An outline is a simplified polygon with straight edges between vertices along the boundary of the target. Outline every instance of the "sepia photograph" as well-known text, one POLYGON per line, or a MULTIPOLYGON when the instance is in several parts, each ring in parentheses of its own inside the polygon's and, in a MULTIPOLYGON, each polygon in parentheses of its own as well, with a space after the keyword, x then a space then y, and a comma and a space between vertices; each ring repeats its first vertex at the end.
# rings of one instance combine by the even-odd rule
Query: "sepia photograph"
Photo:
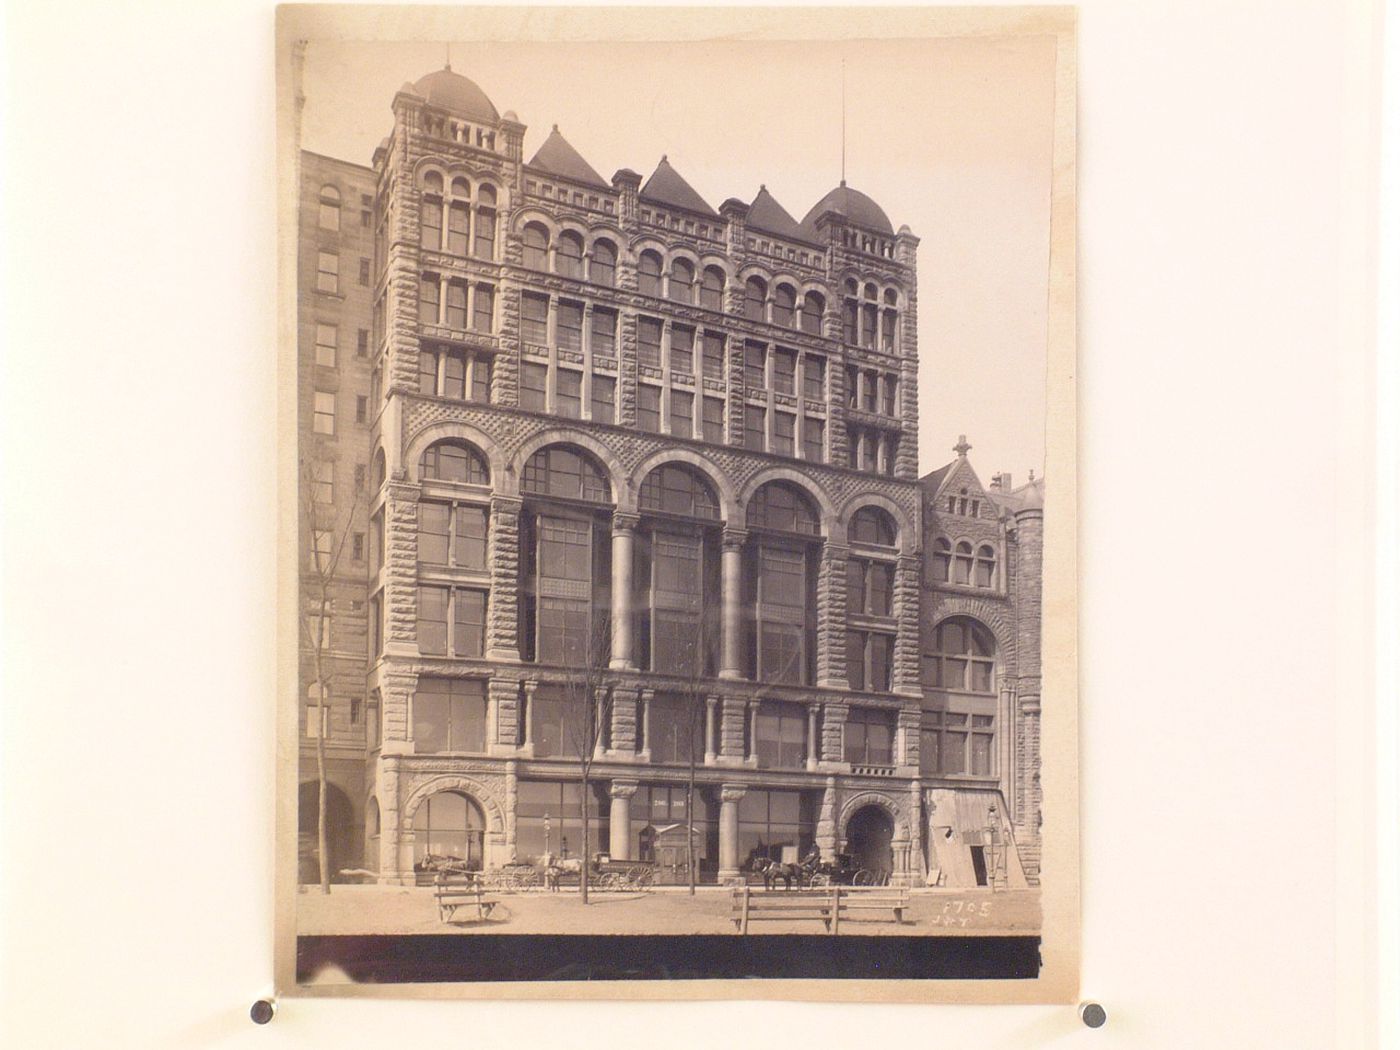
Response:
POLYGON ((862 36, 873 14, 614 12, 589 39, 567 23, 460 17, 441 38, 403 38, 403 10, 351 33, 330 7, 280 9, 284 276, 294 274, 282 378, 294 398, 295 481, 284 486, 284 543, 295 543, 295 689, 280 728, 279 942, 304 993, 419 985, 517 987, 542 982, 677 986, 763 977, 800 994, 793 982, 915 981, 893 995, 934 999, 971 980, 1010 1000, 1043 998, 1051 925, 1063 988, 1076 947, 1073 472, 1072 15, 906 13, 907 33, 862 36))

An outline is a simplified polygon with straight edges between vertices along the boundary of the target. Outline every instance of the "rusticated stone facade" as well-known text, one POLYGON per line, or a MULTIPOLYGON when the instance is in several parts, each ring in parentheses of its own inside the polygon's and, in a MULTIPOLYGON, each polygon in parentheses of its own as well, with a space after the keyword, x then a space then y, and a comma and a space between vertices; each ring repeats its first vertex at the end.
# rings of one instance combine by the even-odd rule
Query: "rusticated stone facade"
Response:
MULTIPOLYGON (((365 482, 357 513, 364 557, 350 574, 363 635, 352 673, 372 726, 348 744, 358 779, 348 787, 360 866, 401 883, 442 853, 488 868, 570 850, 676 865, 656 844, 678 825, 694 828, 701 881, 735 878, 759 852, 780 859, 814 844, 906 884, 951 877, 929 831, 951 825, 966 839, 982 825, 926 812, 933 791, 993 790, 1016 837, 1038 835, 1038 537, 1029 514, 986 518, 983 531, 1002 553, 996 594, 941 593, 926 568, 933 493, 917 476, 917 238, 843 182, 797 223, 767 192, 711 208, 664 158, 648 180, 624 169, 606 181, 555 130, 526 163, 523 125, 464 78, 445 69, 405 86, 392 100, 393 126, 367 169, 348 166, 369 205, 356 228, 373 231, 369 285, 355 302, 370 344, 358 370, 314 377, 365 400, 353 432, 365 482), (998 708, 984 749, 963 752, 977 770, 938 770, 929 758, 954 753, 927 732, 950 706, 927 676, 936 620, 987 612, 997 656, 974 700, 998 708), (697 770, 697 811, 676 810, 692 752, 697 770), (590 731, 581 700, 585 683, 601 699, 590 731), (594 759, 587 788, 579 791, 581 751, 594 759), (584 805, 593 814, 587 843, 575 821, 584 805), (1019 600, 1020 579, 1035 575, 1035 599, 1019 600)), ((317 276, 314 254, 303 275, 304 308, 317 276)))

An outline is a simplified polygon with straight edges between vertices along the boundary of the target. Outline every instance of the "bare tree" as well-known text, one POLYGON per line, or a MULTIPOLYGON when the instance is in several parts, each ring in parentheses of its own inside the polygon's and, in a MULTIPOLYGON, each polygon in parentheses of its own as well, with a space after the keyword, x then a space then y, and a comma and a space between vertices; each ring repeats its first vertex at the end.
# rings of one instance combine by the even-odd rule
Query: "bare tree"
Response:
POLYGON ((326 767, 327 702, 330 696, 331 670, 329 664, 330 632, 333 615, 333 591, 339 567, 352 531, 355 509, 361 499, 358 491, 346 507, 343 521, 339 521, 332 505, 318 501, 318 485, 326 483, 317 478, 313 462, 303 456, 300 466, 300 491, 303 519, 310 546, 308 569, 302 574, 303 588, 299 609, 302 633, 312 656, 314 682, 316 686, 316 750, 318 785, 317 853, 321 892, 330 894, 330 866, 327 848, 327 805, 328 783, 326 767))
POLYGON ((591 821, 589 809, 592 770, 604 744, 612 712, 612 696, 607 679, 611 647, 611 620, 606 609, 594 611, 585 650, 578 665, 563 682, 567 713, 565 719, 568 744, 579 764, 580 804, 582 839, 580 862, 580 893, 583 904, 588 904, 591 848, 591 821))

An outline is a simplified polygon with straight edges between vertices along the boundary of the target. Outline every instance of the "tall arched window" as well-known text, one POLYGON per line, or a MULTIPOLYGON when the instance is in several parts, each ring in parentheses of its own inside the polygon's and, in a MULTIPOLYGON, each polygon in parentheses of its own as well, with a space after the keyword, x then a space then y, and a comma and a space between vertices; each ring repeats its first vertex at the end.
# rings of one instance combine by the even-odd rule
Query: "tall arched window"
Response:
POLYGON ((445 440, 433 444, 424 452, 420 462, 420 479, 441 481, 484 486, 490 483, 489 467, 485 458, 478 450, 463 442, 445 440))
POLYGON ((694 269, 690 262, 684 259, 676 258, 672 263, 670 277, 669 298, 674 301, 689 304, 694 302, 694 269))
POLYGON ((660 254, 654 251, 646 250, 640 254, 638 266, 638 289, 641 294, 657 297, 661 297, 662 289, 662 260, 660 254))
POLYGON ((527 499, 521 521, 521 593, 520 642, 523 659, 576 668, 605 665, 609 649, 612 489, 602 468, 585 452, 562 444, 537 451, 527 462, 522 473, 522 490, 527 499))
POLYGON ((537 223, 530 223, 525 226, 523 233, 523 265, 528 268, 543 271, 548 269, 548 257, 549 235, 545 227, 537 223))
POLYGON ((483 184, 478 188, 476 217, 474 227, 473 254, 477 259, 489 260, 494 259, 497 215, 497 190, 489 184, 483 184))
POLYGON ((745 286, 745 301, 744 314, 747 319, 758 321, 762 321, 766 319, 765 307, 767 294, 767 288, 765 282, 755 275, 747 280, 745 286))
POLYGON ((847 624, 846 649, 848 682, 853 690, 889 691, 892 684, 893 657, 897 626, 895 621, 894 586, 897 552, 897 527, 888 513, 877 507, 863 507, 853 515, 848 534, 852 552, 847 561, 847 624))
POLYGON ((994 684, 995 643, 990 632, 981 624, 967 617, 954 617, 943 622, 935 629, 933 659, 929 684, 936 688, 992 696, 994 684))
POLYGON ((583 279, 583 241, 581 236, 572 231, 564 231, 560 236, 557 244, 555 258, 555 268, 557 273, 563 276, 579 279, 583 279))
POLYGON ((885 352, 894 353, 897 347, 896 336, 898 326, 897 293, 892 289, 887 289, 884 294, 884 308, 882 312, 881 337, 881 347, 885 352))
POLYGON ((816 638, 816 579, 820 558, 820 517, 811 500, 794 484, 776 480, 761 487, 749 502, 745 520, 750 532, 747 554, 745 606, 752 621, 748 667, 750 676, 765 683, 808 684, 814 678, 816 638))
POLYGON ((773 299, 772 318, 773 323, 789 328, 794 327, 796 299, 796 291, 792 286, 785 284, 779 284, 775 287, 773 299))
POLYGON ((412 820, 415 870, 426 870, 425 863, 429 857, 447 857, 463 862, 468 870, 480 870, 483 865, 483 841, 485 822, 480 807, 466 796, 457 792, 443 790, 421 802, 412 820))
POLYGON ((437 252, 442 246, 442 237, 444 194, 443 176, 435 171, 427 171, 423 177, 423 193, 420 204, 420 247, 437 252))
POLYGON ((898 532, 893 518, 885 511, 877 507, 869 506, 859 509, 853 517, 848 534, 850 542, 891 547, 896 546, 898 532))
POLYGON ((320 189, 318 204, 318 224, 320 228, 332 231, 338 231, 340 227, 341 194, 335 186, 325 185, 320 189))
POLYGON ((978 548, 976 557, 975 572, 976 587, 991 588, 995 587, 996 571, 996 556, 994 548, 989 545, 983 545, 978 548))
POLYGON ((720 585, 719 502, 711 485, 696 469, 680 464, 667 464, 650 471, 639 489, 639 506, 644 518, 637 538, 633 577, 638 623, 638 657, 643 668, 685 676, 714 674, 719 634, 720 585))
POLYGON ((451 180, 450 189, 451 191, 446 210, 446 239, 443 246, 446 251, 452 254, 465 257, 468 253, 471 214, 470 185, 465 178, 456 177, 451 180))
POLYGON ((972 585, 974 559, 972 545, 965 541, 960 541, 956 546, 953 566, 954 570, 953 582, 962 585, 972 585))
POLYGON ((872 283, 866 283, 863 295, 864 301, 861 306, 860 331, 860 345, 864 347, 873 348, 877 346, 878 313, 879 309, 876 286, 872 283))
POLYGON ((950 583, 951 575, 952 547, 950 541, 945 538, 940 537, 935 542, 933 562, 933 578, 936 583, 950 583))
POLYGON ((842 323, 843 341, 848 345, 857 345, 858 341, 859 313, 858 284, 854 279, 848 279, 845 283, 845 295, 842 305, 842 323))
POLYGON ((968 617, 954 617, 939 623, 932 635, 932 650, 924 656, 924 684, 941 692, 933 699, 940 709, 925 711, 920 740, 920 768, 925 772, 940 775, 961 775, 992 776, 996 771, 995 752, 996 716, 995 676, 996 646, 990 631, 984 625, 968 617))
POLYGON ((615 285, 617 250, 613 243, 607 240, 597 240, 593 245, 589 271, 590 279, 593 283, 610 287, 615 285))
POLYGON ((821 335, 822 319, 825 307, 825 302, 821 295, 815 292, 808 292, 804 297, 802 306, 800 326, 805 333, 816 335, 821 335))
POLYGON ((726 281, 724 271, 718 267, 711 266, 704 269, 700 294, 701 306, 714 310, 723 310, 723 295, 726 281))

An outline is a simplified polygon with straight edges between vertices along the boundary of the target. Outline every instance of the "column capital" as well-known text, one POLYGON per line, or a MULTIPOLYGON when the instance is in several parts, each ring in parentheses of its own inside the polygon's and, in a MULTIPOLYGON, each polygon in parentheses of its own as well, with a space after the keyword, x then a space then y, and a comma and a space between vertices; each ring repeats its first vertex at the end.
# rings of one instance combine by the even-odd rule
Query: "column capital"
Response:
POLYGON ((619 780, 615 779, 610 782, 609 789, 610 796, 615 799, 630 799, 638 789, 640 782, 633 780, 619 780))
POLYGON ((723 547, 730 549, 742 547, 749 535, 748 530, 730 527, 726 527, 723 531, 722 536, 722 543, 723 547))
POLYGON ((523 508, 523 501, 522 497, 492 493, 490 500, 490 505, 493 512, 507 512, 520 513, 523 508))
POLYGON ((726 784, 722 784, 720 793, 721 801, 725 803, 737 803, 743 798, 748 789, 748 785, 726 784))
POLYGON ((615 512, 612 517, 612 528, 613 534, 632 532, 640 526, 640 515, 626 512, 615 512))
POLYGON ((851 547, 848 545, 834 542, 828 539, 823 545, 822 556, 824 560, 832 560, 843 559, 849 557, 851 553, 851 547))

